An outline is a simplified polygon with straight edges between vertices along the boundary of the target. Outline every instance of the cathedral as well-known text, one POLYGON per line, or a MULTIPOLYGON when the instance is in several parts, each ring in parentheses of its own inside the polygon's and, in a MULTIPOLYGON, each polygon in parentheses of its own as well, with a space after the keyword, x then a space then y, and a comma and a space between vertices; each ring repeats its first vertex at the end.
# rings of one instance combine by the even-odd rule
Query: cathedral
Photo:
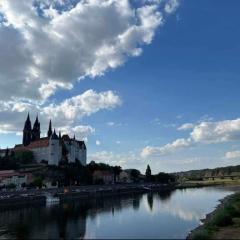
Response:
POLYGON ((86 146, 84 141, 79 141, 74 138, 70 138, 68 134, 61 136, 61 132, 57 135, 55 130, 56 129, 52 130, 52 123, 50 119, 47 135, 46 137, 41 137, 41 132, 40 123, 37 116, 35 121, 32 128, 32 126, 29 114, 28 115, 24 125, 23 134, 22 144, 16 145, 12 150, 15 152, 19 152, 23 151, 28 150, 32 151, 34 156, 35 161, 39 163, 43 162, 48 162, 49 165, 58 165, 59 161, 61 161, 64 157, 68 159, 68 162, 75 162, 76 160, 80 161, 82 165, 86 165, 86 160, 87 151, 86 146))

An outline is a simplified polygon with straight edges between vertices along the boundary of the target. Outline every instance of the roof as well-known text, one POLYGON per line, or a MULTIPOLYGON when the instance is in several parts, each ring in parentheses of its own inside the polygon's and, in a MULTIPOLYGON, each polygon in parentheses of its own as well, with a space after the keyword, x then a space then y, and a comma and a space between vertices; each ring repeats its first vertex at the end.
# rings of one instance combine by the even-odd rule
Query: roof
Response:
POLYGON ((69 135, 66 134, 62 136, 62 140, 66 141, 70 141, 71 140, 69 136, 69 135))
POLYGON ((58 137, 56 133, 55 128, 54 131, 52 135, 51 134, 51 139, 56 140, 58 140, 58 137))
POLYGON ((39 148, 48 147, 49 145, 49 139, 46 137, 42 138, 39 138, 41 139, 32 142, 27 146, 25 146, 22 144, 15 145, 14 151, 25 151, 35 148, 39 148))
POLYGON ((111 176, 114 174, 110 171, 106 170, 95 170, 93 173, 94 176, 111 176))
POLYGON ((32 142, 26 147, 31 148, 39 148, 48 147, 49 145, 49 139, 47 138, 42 138, 40 139, 32 142))
POLYGON ((19 176, 23 176, 26 174, 22 174, 17 172, 13 170, 3 170, 5 171, 0 171, 0 179, 1 179, 8 177, 19 176))
POLYGON ((86 149, 86 146, 84 141, 77 141, 80 147, 81 148, 86 149))

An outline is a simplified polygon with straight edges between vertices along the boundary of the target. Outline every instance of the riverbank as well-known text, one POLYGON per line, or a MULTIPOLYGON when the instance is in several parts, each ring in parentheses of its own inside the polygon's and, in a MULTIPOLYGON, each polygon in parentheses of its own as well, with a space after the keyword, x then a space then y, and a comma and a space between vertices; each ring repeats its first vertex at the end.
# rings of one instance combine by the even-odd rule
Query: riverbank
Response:
POLYGON ((172 191, 178 189, 196 188, 200 188, 210 186, 227 186, 223 184, 216 184, 200 182, 192 183, 186 182, 179 184, 167 184, 145 183, 127 184, 105 185, 97 185, 79 186, 63 187, 59 188, 43 189, 17 190, 19 191, 5 191, 0 193, 0 209, 9 206, 40 203, 44 205, 47 197, 58 197, 60 202, 74 201, 76 199, 83 199, 104 197, 135 193, 142 193, 152 191, 172 191))
POLYGON ((203 220, 203 224, 195 229, 188 235, 187 239, 197 240, 204 239, 240 239, 240 191, 223 199, 214 211, 206 216, 207 217, 203 220))
POLYGON ((34 204, 36 202, 45 204, 47 198, 55 197, 59 199, 59 202, 64 203, 64 202, 73 201, 76 199, 84 199, 104 197, 111 196, 115 196, 127 194, 131 194, 148 192, 153 191, 171 191, 177 188, 175 184, 158 184, 147 183, 143 184, 134 184, 100 185, 76 186, 66 187, 47 189, 41 189, 23 190, 3 192, 0 193, 0 209, 9 206, 30 204, 34 204))

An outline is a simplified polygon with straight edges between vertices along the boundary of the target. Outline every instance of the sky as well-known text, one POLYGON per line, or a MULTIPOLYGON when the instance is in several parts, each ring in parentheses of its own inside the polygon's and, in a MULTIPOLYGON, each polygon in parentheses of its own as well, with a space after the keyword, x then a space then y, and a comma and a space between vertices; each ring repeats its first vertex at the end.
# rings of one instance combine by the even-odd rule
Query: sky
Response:
POLYGON ((43 137, 46 133, 50 118, 56 130, 86 141, 88 152, 88 161, 103 162, 114 165, 120 165, 124 168, 136 168, 144 172, 148 163, 154 173, 163 171, 170 172, 240 164, 240 33, 239 1, 232 0, 230 5, 226 0, 64 0, 0 0, 0 148, 11 147, 22 142, 22 131, 24 122, 29 111, 33 123, 38 113, 43 137))

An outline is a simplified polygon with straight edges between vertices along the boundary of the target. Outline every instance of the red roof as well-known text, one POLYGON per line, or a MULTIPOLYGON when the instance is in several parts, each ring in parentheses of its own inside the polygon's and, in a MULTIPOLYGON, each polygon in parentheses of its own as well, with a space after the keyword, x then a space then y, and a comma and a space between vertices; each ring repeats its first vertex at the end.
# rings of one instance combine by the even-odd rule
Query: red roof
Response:
POLYGON ((14 150, 13 148, 14 152, 16 152, 27 151, 28 149, 28 148, 21 144, 22 145, 19 144, 17 145, 15 145, 14 150))
POLYGON ((48 147, 49 143, 49 139, 47 138, 41 138, 40 140, 34 141, 30 143, 27 147, 30 148, 39 148, 48 147))
POLYGON ((46 136, 45 138, 42 138, 38 140, 32 142, 27 146, 25 146, 22 144, 15 145, 14 151, 25 151, 35 148, 39 148, 48 147, 49 145, 49 140, 46 136))

